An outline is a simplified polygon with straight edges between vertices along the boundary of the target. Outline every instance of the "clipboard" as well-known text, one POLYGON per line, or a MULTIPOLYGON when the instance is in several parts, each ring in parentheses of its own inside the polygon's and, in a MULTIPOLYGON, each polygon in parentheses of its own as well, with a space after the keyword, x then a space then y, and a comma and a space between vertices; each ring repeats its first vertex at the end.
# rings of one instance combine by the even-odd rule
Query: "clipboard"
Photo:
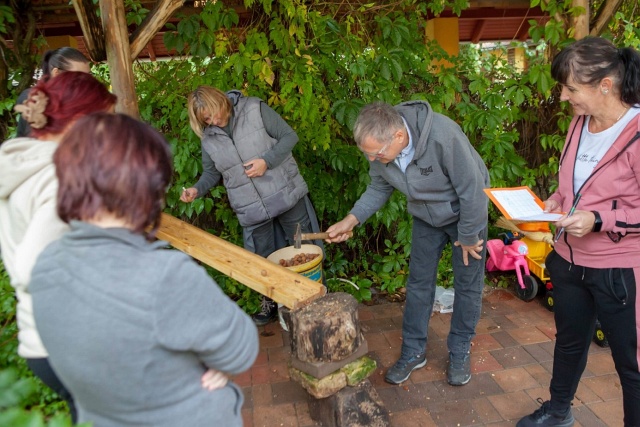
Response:
POLYGON ((544 212, 544 202, 527 186, 520 187, 500 188, 489 188, 483 190, 487 195, 498 208, 505 218, 522 222, 553 222, 558 220, 564 214, 558 213, 552 213, 544 212))

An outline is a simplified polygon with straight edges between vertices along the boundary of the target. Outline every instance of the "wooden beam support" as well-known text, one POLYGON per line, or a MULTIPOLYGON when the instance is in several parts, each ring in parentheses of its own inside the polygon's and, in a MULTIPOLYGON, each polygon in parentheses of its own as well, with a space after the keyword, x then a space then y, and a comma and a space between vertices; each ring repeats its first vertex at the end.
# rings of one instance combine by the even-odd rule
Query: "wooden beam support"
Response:
POLYGON ((132 60, 136 59, 143 49, 152 39, 157 32, 164 26, 171 16, 176 10, 183 6, 185 0, 158 0, 150 12, 138 28, 131 34, 130 41, 130 51, 132 60))
POLYGON ((473 32, 471 36, 471 42, 474 43, 478 43, 481 39, 483 31, 487 23, 487 20, 481 19, 483 20, 478 20, 473 30, 473 32))
POLYGON ((101 62, 107 59, 106 51, 104 31, 99 17, 96 12, 95 6, 91 0, 72 0, 78 19, 81 28, 84 36, 84 43, 87 50, 92 61, 97 62, 101 62))
POLYGON ((293 310, 298 309, 326 294, 326 288, 321 284, 273 263, 261 257, 163 212, 157 237, 168 242, 175 248, 180 250, 254 290, 293 310))
POLYGON ((516 35, 516 39, 522 42, 525 42, 529 37, 529 29, 530 27, 528 23, 524 18, 523 21, 519 30, 517 34, 516 35))
POLYGON ((600 36, 603 32, 608 24, 622 4, 624 0, 606 0, 600 7, 595 17, 590 33, 590 35, 595 36, 600 36))
POLYGON ((152 61, 156 61, 156 55, 155 50, 151 42, 147 44, 147 50, 149 55, 149 59, 152 61))
POLYGON ((575 30, 574 39, 579 40, 589 35, 589 0, 573 0, 573 7, 581 7, 586 11, 580 15, 576 16, 573 23, 575 30))
POLYGON ((111 82, 114 94, 119 98, 116 107, 117 112, 127 114, 139 120, 139 113, 137 99, 135 91, 132 63, 128 38, 127 27, 123 0, 99 0, 103 29, 105 33, 105 38, 107 57, 107 61, 110 71, 111 82))
POLYGON ((503 9, 514 8, 530 8, 530 0, 469 0, 469 7, 472 8, 484 8, 482 7, 491 8, 503 9))

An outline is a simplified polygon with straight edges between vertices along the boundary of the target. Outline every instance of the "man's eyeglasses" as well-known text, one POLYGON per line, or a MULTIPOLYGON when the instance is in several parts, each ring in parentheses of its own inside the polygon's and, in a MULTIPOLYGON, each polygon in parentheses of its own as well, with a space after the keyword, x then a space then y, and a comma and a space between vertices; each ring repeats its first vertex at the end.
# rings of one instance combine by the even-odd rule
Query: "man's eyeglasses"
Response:
POLYGON ((367 157, 379 158, 383 157, 393 141, 389 141, 377 152, 376 153, 372 153, 364 151, 361 152, 367 157))

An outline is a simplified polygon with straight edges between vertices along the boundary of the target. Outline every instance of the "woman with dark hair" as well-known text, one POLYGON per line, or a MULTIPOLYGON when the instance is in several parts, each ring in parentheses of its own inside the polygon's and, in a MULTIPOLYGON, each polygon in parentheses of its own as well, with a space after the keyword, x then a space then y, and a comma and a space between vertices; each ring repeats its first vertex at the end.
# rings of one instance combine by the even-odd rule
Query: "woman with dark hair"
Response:
POLYGON ((76 49, 71 47, 62 47, 57 49, 47 51, 44 53, 41 65, 42 73, 41 79, 46 81, 57 76, 60 73, 66 71, 78 71, 88 73, 90 73, 90 65, 89 60, 85 57, 83 53, 76 49))
POLYGON ((183 253, 165 249, 168 243, 152 240, 164 205, 165 192, 172 175, 170 147, 163 137, 149 126, 125 115, 93 114, 82 119, 69 131, 54 156, 58 181, 58 213, 72 230, 43 251, 33 271, 31 287, 37 324, 55 370, 76 399, 80 422, 93 422, 94 427, 117 426, 241 426, 242 391, 222 374, 237 374, 251 367, 258 353, 257 330, 248 316, 220 290, 204 269, 183 253))
MULTIPOLYGON (((309 190, 292 155, 292 151, 298 140, 297 134, 280 115, 258 98, 244 96, 240 91, 232 90, 226 93, 209 86, 200 86, 188 96, 188 111, 191 128, 201 139, 203 174, 194 186, 183 190, 180 200, 184 202, 192 202, 195 198, 204 196, 222 180, 227 192, 230 204, 243 230, 244 248, 265 258, 275 251, 295 243, 293 238, 298 223, 303 233, 319 231, 316 215, 308 195, 309 190)), ((254 322, 259 326, 265 325, 277 316, 277 306, 270 298, 263 297, 261 311, 254 315, 254 322)), ((323 247, 322 240, 316 240, 314 244, 323 247)))
POLYGON ((557 331, 549 401, 545 401, 539 409, 519 421, 517 426, 571 426, 575 423, 570 407, 587 362, 588 352, 597 317, 608 340, 623 392, 624 426, 640 426, 640 322, 640 295, 637 291, 640 277, 640 136, 640 54, 632 48, 618 48, 604 38, 588 37, 576 42, 564 49, 554 58, 551 70, 553 78, 562 86, 560 99, 571 104, 574 115, 559 163, 559 187, 545 203, 545 211, 574 212, 557 221, 557 242, 545 261, 554 289, 554 314, 557 331))
MULTIPOLYGON (((90 64, 88 59, 77 49, 70 47, 64 47, 53 50, 49 50, 44 53, 40 67, 42 71, 41 81, 47 81, 66 71, 74 71, 90 73, 90 64)), ((30 131, 29 123, 20 116, 16 132, 16 137, 20 137, 27 136, 30 131)), ((30 88, 23 91, 19 96, 15 105, 20 105, 26 100, 31 89, 30 88)))
POLYGON ((18 348, 18 354, 27 360, 27 364, 38 377, 68 402, 73 418, 75 413, 71 397, 50 367, 47 360, 47 352, 40 339, 34 323, 29 285, 31 271, 37 257, 44 247, 62 235, 68 229, 55 212, 57 183, 53 163, 53 154, 69 126, 80 117, 93 112, 113 110, 117 99, 104 85, 89 74, 81 72, 67 72, 52 80, 41 80, 30 92, 26 103, 16 107, 32 127, 31 137, 9 139, 0 146, 0 242, 3 262, 17 295, 18 348))

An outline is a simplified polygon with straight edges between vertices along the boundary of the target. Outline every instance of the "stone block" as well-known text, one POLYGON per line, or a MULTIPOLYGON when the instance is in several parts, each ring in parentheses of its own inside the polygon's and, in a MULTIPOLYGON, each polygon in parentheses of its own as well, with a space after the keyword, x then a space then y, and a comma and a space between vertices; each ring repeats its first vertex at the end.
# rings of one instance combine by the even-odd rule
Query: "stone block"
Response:
POLYGON ((291 360, 291 366, 299 370, 316 378, 322 378, 342 368, 363 356, 365 356, 368 352, 368 345, 364 338, 357 350, 353 354, 342 360, 337 362, 305 362, 301 361, 292 355, 291 360))
POLYGON ((302 371, 290 365, 289 370, 290 376, 292 380, 296 381, 315 398, 325 398, 337 392, 348 385, 354 385, 362 381, 374 372, 376 368, 376 362, 367 356, 363 356, 338 370, 322 378, 317 378, 302 371))

